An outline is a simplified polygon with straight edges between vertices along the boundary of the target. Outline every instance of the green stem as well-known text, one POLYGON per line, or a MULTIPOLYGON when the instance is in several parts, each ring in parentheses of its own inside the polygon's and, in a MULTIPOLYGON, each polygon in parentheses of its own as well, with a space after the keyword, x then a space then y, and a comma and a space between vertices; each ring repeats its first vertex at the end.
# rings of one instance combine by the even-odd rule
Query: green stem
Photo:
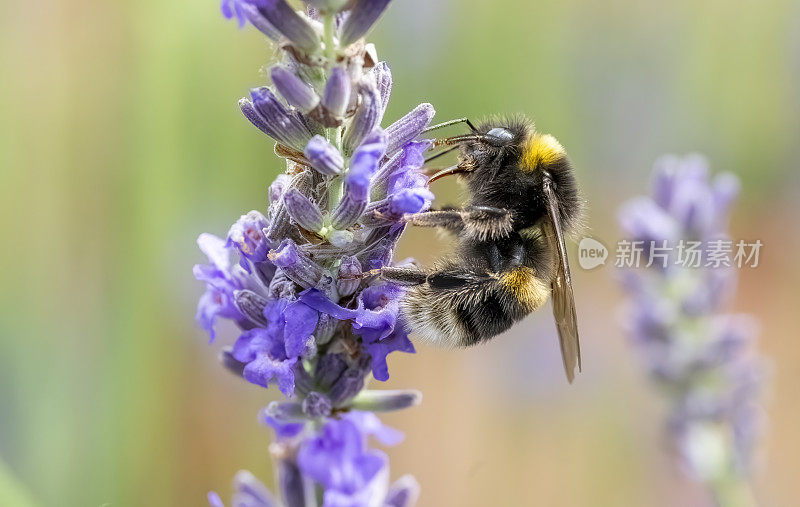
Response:
POLYGON ((334 52, 334 14, 326 14, 323 19, 323 41, 325 46, 324 53, 325 58, 328 64, 332 63, 334 52))

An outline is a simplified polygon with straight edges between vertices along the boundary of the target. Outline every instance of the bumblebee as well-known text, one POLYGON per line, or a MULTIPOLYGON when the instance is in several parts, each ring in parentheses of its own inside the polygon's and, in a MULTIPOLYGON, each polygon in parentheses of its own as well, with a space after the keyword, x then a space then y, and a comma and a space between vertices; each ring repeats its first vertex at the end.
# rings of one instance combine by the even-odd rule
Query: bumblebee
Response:
POLYGON ((447 151, 458 150, 458 164, 432 175, 430 182, 449 175, 460 175, 466 182, 468 200, 463 208, 447 208, 407 215, 406 220, 411 225, 440 228, 455 235, 458 240, 456 254, 429 267, 384 267, 381 271, 382 279, 409 287, 401 303, 401 310, 411 329, 428 342, 450 346, 470 346, 490 340, 544 304, 551 297, 567 379, 572 383, 576 367, 581 368, 579 340, 573 291, 564 238, 577 228, 581 213, 581 202, 573 169, 561 144, 553 136, 537 132, 531 122, 523 118, 511 118, 486 123, 476 128, 466 118, 445 123, 431 129, 464 122, 472 129, 470 133, 437 140, 436 145, 450 146, 447 151))

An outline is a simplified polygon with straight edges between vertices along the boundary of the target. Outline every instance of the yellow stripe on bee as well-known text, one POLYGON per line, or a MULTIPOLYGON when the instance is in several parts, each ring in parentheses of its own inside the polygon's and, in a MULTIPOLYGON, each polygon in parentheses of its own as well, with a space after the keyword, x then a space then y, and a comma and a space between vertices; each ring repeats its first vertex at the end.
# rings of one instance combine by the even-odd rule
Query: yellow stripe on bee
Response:
POLYGON ((523 152, 523 169, 529 171, 534 171, 542 165, 547 165, 556 162, 565 155, 565 151, 561 144, 552 136, 548 134, 543 135, 536 133, 529 138, 523 152))
POLYGON ((535 270, 529 267, 522 266, 501 274, 499 278, 499 285, 504 289, 513 295, 514 298, 531 310, 538 308, 546 301, 550 293, 550 287, 542 280, 536 276, 535 270))

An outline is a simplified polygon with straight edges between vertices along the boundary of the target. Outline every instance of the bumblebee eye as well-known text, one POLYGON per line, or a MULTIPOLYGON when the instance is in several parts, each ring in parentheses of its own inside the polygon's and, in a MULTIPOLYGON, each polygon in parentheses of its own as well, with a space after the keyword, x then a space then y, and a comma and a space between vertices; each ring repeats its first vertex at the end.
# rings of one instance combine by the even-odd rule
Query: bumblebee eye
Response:
POLYGON ((485 135, 485 139, 487 143, 491 145, 496 147, 500 147, 513 140, 513 134, 508 130, 504 128, 497 127, 492 129, 485 135))

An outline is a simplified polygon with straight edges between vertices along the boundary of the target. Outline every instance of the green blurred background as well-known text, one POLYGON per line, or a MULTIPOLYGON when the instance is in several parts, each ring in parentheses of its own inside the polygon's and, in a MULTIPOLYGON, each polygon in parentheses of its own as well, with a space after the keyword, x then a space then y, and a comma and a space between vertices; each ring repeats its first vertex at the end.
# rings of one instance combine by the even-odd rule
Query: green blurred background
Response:
MULTIPOLYGON (((216 365, 216 349, 193 324, 194 307, 203 287, 192 278, 191 265, 202 260, 194 241, 201 231, 223 234, 240 213, 264 207, 265 187, 281 168, 267 139, 240 117, 235 100, 266 79, 258 69, 271 59, 271 50, 256 30, 240 30, 220 17, 216 0, 40 0, 33 2, 6 0, 0 3, 0 216, 3 242, 0 273, 0 506, 203 505, 209 488, 228 496, 232 474, 245 467, 270 482, 269 432, 257 424, 256 412, 276 395, 233 378, 216 365)), ((734 310, 754 313, 762 322, 761 350, 773 362, 766 404, 770 422, 755 488, 764 505, 796 505, 800 467, 800 346, 797 339, 800 150, 800 3, 787 0, 560 0, 395 0, 371 37, 394 70, 395 88, 386 119, 393 120, 423 100, 435 104, 438 119, 523 111, 560 139, 572 155, 590 207, 590 232, 611 246, 617 241, 614 212, 625 198, 645 190, 651 163, 664 152, 707 154, 715 169, 737 172, 745 183, 733 224, 733 237, 765 241, 760 268, 743 271, 734 310)), ((489 345, 465 351, 444 351, 420 345, 418 354, 391 357, 389 387, 415 387, 426 394, 422 406, 385 419, 406 433, 407 441, 390 451, 393 476, 411 472, 422 482, 422 506, 549 505, 570 506, 701 505, 705 498, 674 465, 659 425, 665 408, 653 394, 619 327, 613 268, 574 273, 584 348, 584 372, 571 388, 564 381, 549 311, 540 312, 489 345)), ((400 252, 428 262, 447 249, 428 231, 413 231, 404 238, 400 252)), ((457 199, 457 188, 444 182, 434 189, 445 201, 457 199)))

